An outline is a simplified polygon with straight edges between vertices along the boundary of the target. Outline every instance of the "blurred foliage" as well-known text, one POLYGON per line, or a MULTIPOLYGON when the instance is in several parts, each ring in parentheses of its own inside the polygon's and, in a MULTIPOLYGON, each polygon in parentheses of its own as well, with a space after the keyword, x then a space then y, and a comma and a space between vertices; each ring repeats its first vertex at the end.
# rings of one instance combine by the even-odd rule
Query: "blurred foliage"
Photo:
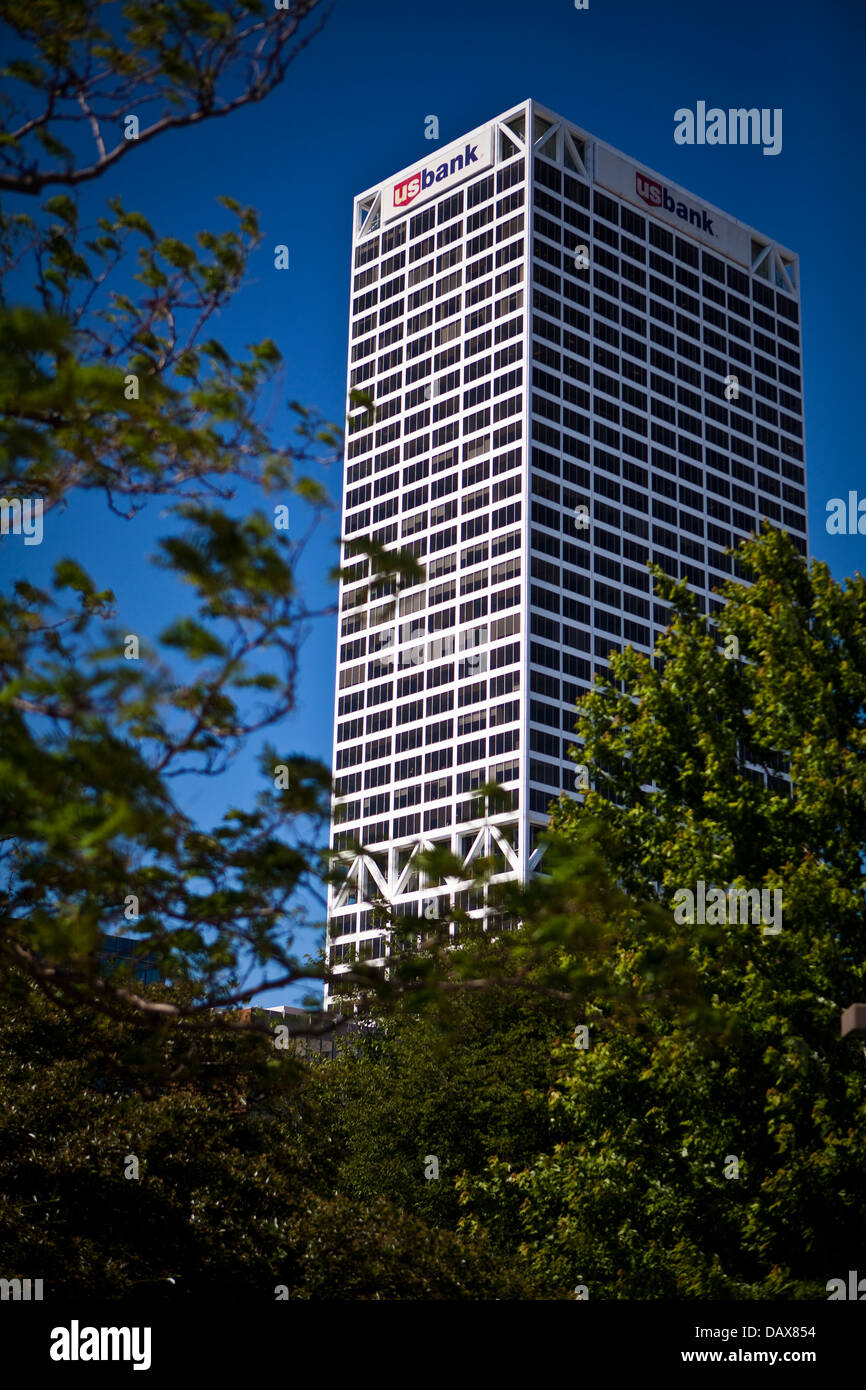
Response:
MULTIPOLYGON (((294 943, 323 889, 322 851, 330 806, 330 773, 324 766, 273 741, 259 755, 262 790, 256 802, 202 825, 189 811, 189 775, 215 778, 250 749, 251 737, 286 721, 295 707, 299 649, 315 617, 299 588, 296 573, 310 535, 331 505, 325 470, 342 450, 342 429, 296 401, 278 418, 282 360, 277 344, 266 338, 234 357, 211 328, 241 289, 261 235, 255 210, 221 196, 223 229, 200 231, 192 246, 159 231, 110 191, 112 168, 182 126, 210 120, 265 97, 322 25, 317 0, 298 0, 290 12, 262 4, 37 2, 0 5, 6 31, 3 105, 8 124, 0 152, 0 493, 40 504, 46 529, 58 510, 94 492, 127 521, 158 501, 165 524, 154 564, 174 577, 189 598, 150 642, 127 630, 108 576, 90 574, 93 538, 83 534, 76 554, 59 558, 44 588, 32 580, 32 551, 13 535, 2 537, 4 568, 12 578, 0 601, 0 968, 20 968, 70 1004, 94 1001, 117 1017, 155 1012, 129 972, 104 978, 98 957, 104 934, 130 937, 166 978, 191 985, 179 1010, 202 1017, 211 1005, 322 974, 321 963, 301 957, 294 943), (99 177, 110 184, 104 214, 85 226, 78 185, 99 177), (242 485, 253 485, 264 508, 239 516, 235 498, 242 485), (139 138, 125 139, 126 116, 138 111, 139 138)), ((127 559, 146 585, 148 561, 133 524, 127 559)))

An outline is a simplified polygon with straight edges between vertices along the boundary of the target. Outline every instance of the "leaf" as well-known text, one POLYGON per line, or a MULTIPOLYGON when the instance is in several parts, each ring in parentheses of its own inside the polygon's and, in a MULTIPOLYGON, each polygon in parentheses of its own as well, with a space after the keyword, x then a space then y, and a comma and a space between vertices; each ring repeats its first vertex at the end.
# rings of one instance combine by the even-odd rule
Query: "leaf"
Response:
POLYGON ((53 196, 45 201, 44 208, 50 214, 59 217, 69 228, 74 229, 78 222, 78 209, 72 198, 68 194, 62 193, 53 196))

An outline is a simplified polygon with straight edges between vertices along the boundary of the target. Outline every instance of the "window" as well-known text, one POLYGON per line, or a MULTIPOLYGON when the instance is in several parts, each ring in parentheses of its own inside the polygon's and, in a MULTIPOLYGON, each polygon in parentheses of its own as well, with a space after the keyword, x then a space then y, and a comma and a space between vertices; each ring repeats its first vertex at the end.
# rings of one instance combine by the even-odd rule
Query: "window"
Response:
POLYGON ((486 710, 473 710, 458 717, 457 736, 461 737, 473 732, 481 731, 486 729, 486 710))

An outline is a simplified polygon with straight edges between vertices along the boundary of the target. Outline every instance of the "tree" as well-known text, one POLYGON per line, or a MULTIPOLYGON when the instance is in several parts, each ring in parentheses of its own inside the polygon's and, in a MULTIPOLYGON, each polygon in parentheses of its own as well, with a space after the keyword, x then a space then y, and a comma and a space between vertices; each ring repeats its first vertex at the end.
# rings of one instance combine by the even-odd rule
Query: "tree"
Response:
POLYGON ((0 19, 7 27, 10 58, 2 74, 9 84, 3 98, 7 128, 0 157, 0 191, 36 194, 49 186, 74 187, 103 175, 138 146, 159 138, 167 131, 228 115, 250 103, 261 101, 285 78, 290 63, 322 28, 320 0, 295 0, 290 9, 266 5, 263 0, 211 4, 204 0, 178 0, 171 4, 145 5, 128 0, 118 7, 91 0, 35 0, 28 4, 7 0, 0 6, 0 19), (57 129, 62 120, 67 137, 78 149, 60 140, 57 129), (130 113, 147 110, 130 125, 130 113), (314 26, 305 23, 311 15, 321 21, 314 26), (10 79, 19 85, 14 95, 10 79))
MULTIPOLYGON (((282 360, 275 342, 252 343, 238 359, 213 335, 211 323, 239 290, 260 234, 255 211, 223 196, 220 231, 202 231, 191 246, 156 228, 111 193, 112 170, 180 127, 222 116, 266 96, 312 36, 317 0, 300 0, 289 13, 259 1, 105 4, 4 4, 8 130, 0 147, 0 470, 3 546, 27 507, 27 526, 82 493, 102 494, 110 513, 129 522, 156 498, 168 516, 157 558, 194 596, 151 645, 120 623, 108 577, 90 575, 83 553, 61 559, 44 591, 23 570, 0 604, 0 984, 4 1277, 42 1277, 56 1290, 94 1294, 283 1291, 294 1297, 358 1297, 507 1297, 525 1288, 489 1256, 378 1197, 361 1212, 335 1185, 333 1162, 311 1139, 320 1127, 299 1067, 275 1054, 266 1030, 225 1008, 270 987, 321 977, 322 962, 301 958, 295 945, 302 891, 319 892, 326 877, 320 849, 331 800, 330 772, 318 763, 268 743, 259 756, 263 790, 256 802, 202 825, 183 807, 179 778, 217 778, 262 733, 292 713, 300 643, 313 618, 296 583, 297 560, 329 501, 320 470, 341 451, 341 429, 296 403, 292 437, 267 412, 282 360), (98 957, 105 932, 129 934, 172 986, 140 987, 131 968, 106 975, 98 957), (86 226, 78 190, 100 178, 110 183, 104 216, 86 226), (229 509, 240 482, 255 484, 268 508, 238 519, 229 509), (289 499, 307 509, 311 528, 288 536, 274 521, 289 499)), ((413 559, 357 540, 352 548, 385 591, 418 572, 413 559)), ((375 410, 362 391, 349 404, 375 410)), ((350 978, 372 984, 361 967, 350 978)))
MULTIPOLYGON (((142 5, 130 0, 113 7, 92 0, 17 2, 0 7, 9 35, 5 104, 8 128, 0 147, 0 190, 18 196, 0 215, 0 302, 3 312, 3 429, 0 435, 0 486, 38 496, 47 511, 73 489, 103 489, 110 505, 133 511, 146 496, 229 497, 240 477, 282 489, 294 485, 299 449, 275 443, 272 433, 256 422, 260 396, 281 358, 271 340, 250 346, 248 361, 236 362, 218 340, 204 336, 209 323, 242 284, 249 252, 260 239, 255 211, 226 196, 218 199, 236 221, 237 231, 199 233, 197 250, 170 236, 158 237, 144 215, 126 211, 117 196, 107 198, 107 213, 89 233, 81 227, 75 191, 177 129, 225 116, 265 97, 285 78, 289 64, 319 31, 320 0, 300 0, 290 13, 256 1, 211 5, 198 0, 142 5), (9 303, 26 272, 35 278, 36 302, 9 303), (141 128, 133 139, 124 134, 132 108, 141 111, 141 128), (127 290, 135 241, 139 291, 127 290), (34 213, 33 198, 51 188, 58 190, 34 213)), ((303 411, 301 432, 309 442, 318 434, 314 421, 303 411)), ((321 486, 309 480, 302 489, 315 501, 324 501, 321 486)), ((321 443, 337 447, 333 427, 318 435, 321 443)))
POLYGON ((48 1001, 34 982, 14 971, 0 1000, 4 1047, 0 1056, 0 1205, 4 1278, 43 1278, 46 1297, 156 1298, 174 1303, 206 1295, 266 1303, 279 1299, 501 1298, 531 1296, 528 1286, 491 1252, 434 1229, 379 1196, 362 1205, 334 1188, 335 1162, 319 1139, 323 1118, 309 1071, 265 1036, 210 1026, 192 1036, 165 1024, 156 1029, 139 1015, 121 1023, 86 1005, 69 1011, 48 1001))
POLYGON ((0 186, 8 197, 0 215, 0 471, 6 535, 7 508, 25 504, 45 514, 76 492, 101 491, 112 511, 130 519, 152 497, 167 505, 168 521, 156 562, 191 588, 195 603, 164 630, 153 649, 117 622, 113 592, 75 556, 56 564, 51 591, 39 590, 24 573, 0 604, 0 804, 3 810, 0 967, 23 969, 53 997, 73 1004, 93 999, 120 1018, 132 1011, 202 1020, 212 1006, 322 973, 291 948, 301 887, 321 891, 320 846, 330 803, 330 773, 313 760, 268 745, 261 757, 263 790, 257 806, 230 810, 215 827, 197 825, 173 790, 183 774, 217 777, 250 740, 293 710, 299 646, 313 618, 295 582, 296 563, 329 501, 320 470, 340 449, 340 430, 297 404, 295 439, 263 420, 263 393, 276 387, 281 354, 271 340, 251 345, 241 361, 207 332, 213 317, 241 287, 250 251, 260 239, 255 211, 222 197, 236 229, 199 233, 197 248, 157 232, 113 195, 94 229, 82 227, 75 191, 180 127, 217 118, 266 97, 321 26, 318 0, 302 0, 289 12, 262 3, 103 4, 38 2, 3 5, 0 14, 11 31, 6 69, 8 131, 0 145, 0 186), (104 931, 132 934, 168 979, 196 983, 182 1003, 148 1000, 129 977, 102 978, 97 951, 104 931), (288 538, 263 510, 239 519, 224 509, 242 479, 307 506, 311 527, 288 538), (138 112, 136 138, 129 138, 129 113, 138 112), (36 297, 21 296, 29 273, 36 297))
POLYGON ((717 627, 702 616, 686 587, 656 576, 675 616, 659 645, 660 664, 631 651, 611 657, 612 683, 587 697, 578 728, 595 786, 584 809, 564 797, 554 810, 550 855, 595 841, 611 873, 641 910, 622 914, 616 938, 602 956, 602 987, 588 990, 583 1004, 588 1047, 560 1049, 560 1078, 549 1099, 560 1139, 522 1167, 492 1159, 484 1178, 464 1180, 465 1232, 484 1227, 500 1247, 515 1249, 537 1286, 548 1291, 587 1286, 591 1298, 824 1298, 827 1281, 854 1266, 865 1237, 866 1104, 862 1050, 839 1039, 839 1012, 866 988, 866 919, 863 881, 866 820, 866 585, 861 575, 837 585, 822 564, 805 565, 785 536, 770 532, 742 546, 741 559, 753 584, 729 583, 717 627), (730 896, 702 922, 697 911, 701 880, 708 900, 711 888, 781 890, 782 920, 741 921, 730 896), (637 1005, 623 1017, 611 1005, 616 995, 637 1005))
POLYGON ((341 1191, 363 1205, 380 1196, 431 1224, 455 1230, 461 1213, 454 1180, 465 1172, 479 1174, 490 1153, 514 1164, 528 1160, 544 1140, 548 1125, 543 1091, 556 1079, 550 1051, 558 1037, 571 1036, 573 1007, 565 996, 554 998, 501 980, 510 964, 507 942, 479 941, 471 950, 473 971, 482 970, 489 983, 481 990, 466 989, 460 980, 462 944, 451 950, 451 973, 442 968, 432 998, 422 998, 409 991, 395 1008, 373 1008, 365 1032, 340 1041, 337 1060, 316 1072, 315 1085, 321 1106, 323 1138, 336 1158, 336 1180, 341 1191))

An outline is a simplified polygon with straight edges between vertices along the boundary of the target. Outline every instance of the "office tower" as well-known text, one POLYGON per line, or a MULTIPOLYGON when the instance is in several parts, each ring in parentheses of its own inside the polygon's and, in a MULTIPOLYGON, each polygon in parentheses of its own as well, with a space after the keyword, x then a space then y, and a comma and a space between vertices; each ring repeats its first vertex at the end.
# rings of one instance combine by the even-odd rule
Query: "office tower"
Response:
MULTIPOLYGON (((648 652, 668 615, 652 594, 647 560, 688 581, 711 614, 722 605, 709 591, 738 570, 724 548, 755 530, 763 516, 787 530, 805 555, 806 529, 798 265, 793 253, 529 100, 372 188, 355 200, 348 382, 373 396, 377 413, 359 410, 348 436, 343 499, 343 535, 414 552, 425 581, 400 590, 396 606, 385 584, 368 593, 368 562, 346 555, 349 578, 341 584, 334 755, 343 818, 332 834, 335 851, 359 839, 365 846, 329 903, 329 960, 383 960, 387 942, 369 900, 384 897, 397 917, 440 916, 449 893, 441 883, 426 883, 412 863, 419 846, 446 844, 464 859, 492 855, 502 875, 524 878, 539 864, 538 836, 550 802, 563 790, 575 796, 574 702, 626 643, 648 652), (494 779, 508 792, 507 804, 483 804, 473 792, 494 779)), ((484 903, 464 883, 453 895, 460 906, 481 915, 484 903)))
POLYGON ((100 972, 108 976, 122 966, 129 966, 135 979, 142 984, 151 984, 164 982, 158 960, 153 954, 141 954, 141 943, 133 939, 107 934, 103 934, 97 956, 100 972))

